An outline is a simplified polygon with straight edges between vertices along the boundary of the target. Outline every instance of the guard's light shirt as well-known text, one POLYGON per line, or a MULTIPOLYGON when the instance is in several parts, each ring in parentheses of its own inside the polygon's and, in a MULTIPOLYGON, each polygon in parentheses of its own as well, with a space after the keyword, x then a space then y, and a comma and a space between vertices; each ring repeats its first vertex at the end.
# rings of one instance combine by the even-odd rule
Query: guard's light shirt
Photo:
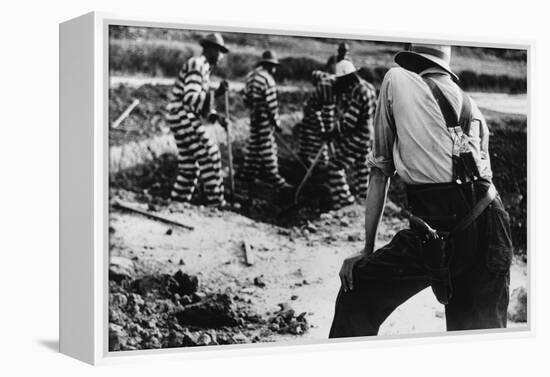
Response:
MULTIPOLYGON (((373 149, 368 158, 369 167, 378 167, 386 176, 393 176, 396 172, 406 184, 446 183, 452 181, 452 140, 439 107, 428 86, 420 76, 428 75, 435 81, 458 114, 463 103, 460 89, 452 80, 448 73, 438 68, 431 68, 424 71, 419 75, 399 67, 388 70, 381 86, 374 122, 374 138, 373 149)), ((473 120, 468 142, 482 178, 492 179, 488 149, 489 133, 485 120, 475 103, 471 98, 473 120)))

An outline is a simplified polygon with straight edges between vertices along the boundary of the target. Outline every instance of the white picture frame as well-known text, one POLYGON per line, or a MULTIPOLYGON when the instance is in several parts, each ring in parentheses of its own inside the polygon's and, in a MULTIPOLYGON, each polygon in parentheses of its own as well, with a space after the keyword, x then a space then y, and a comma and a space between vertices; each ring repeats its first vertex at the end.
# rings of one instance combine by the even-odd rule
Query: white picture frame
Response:
MULTIPOLYGON (((489 330, 391 337, 359 338, 318 342, 296 342, 280 344, 254 344, 208 347, 116 352, 108 352, 108 234, 108 172, 109 166, 108 121, 108 25, 123 25, 231 32, 249 32, 273 34, 387 41, 462 44, 476 46, 527 49, 527 87, 532 82, 534 41, 530 41, 460 38, 446 39, 412 33, 393 33, 389 34, 346 29, 328 30, 307 26, 258 25, 251 22, 245 26, 234 23, 197 25, 183 20, 167 18, 149 18, 93 12, 60 24, 60 352, 91 364, 109 364, 154 358, 165 360, 191 358, 223 357, 242 354, 291 353, 297 350, 333 350, 401 344, 500 339, 535 336, 534 302, 528 301, 528 325, 519 329, 489 330)), ((527 255, 529 261, 527 289, 530 297, 534 297, 535 270, 531 268, 537 258, 529 247, 527 255)), ((528 89, 527 135, 529 156, 531 155, 532 103, 528 89)), ((533 193, 528 173, 528 194, 533 193)), ((533 218, 529 201, 528 222, 533 218)), ((528 227, 528 242, 533 228, 528 227)))

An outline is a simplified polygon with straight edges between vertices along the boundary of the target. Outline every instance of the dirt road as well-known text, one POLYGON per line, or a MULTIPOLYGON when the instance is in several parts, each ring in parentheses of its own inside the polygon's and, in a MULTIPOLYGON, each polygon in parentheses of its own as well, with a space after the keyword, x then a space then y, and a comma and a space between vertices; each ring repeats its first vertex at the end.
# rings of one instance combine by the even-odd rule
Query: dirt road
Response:
MULTIPOLYGON (((488 93, 484 92, 469 92, 468 94, 475 100, 479 107, 508 114, 517 114, 526 115, 528 110, 527 94, 488 93)), ((173 85, 175 78, 156 77, 120 76, 110 76, 110 86, 116 86, 122 84, 132 87, 139 87, 146 84, 157 85, 173 85)), ((279 85, 277 89, 281 92, 294 92, 300 90, 304 90, 304 86, 288 85, 279 85)), ((239 91, 245 86, 242 82, 233 81, 229 83, 232 90, 239 91)), ((212 84, 217 86, 217 82, 213 81, 212 84)))

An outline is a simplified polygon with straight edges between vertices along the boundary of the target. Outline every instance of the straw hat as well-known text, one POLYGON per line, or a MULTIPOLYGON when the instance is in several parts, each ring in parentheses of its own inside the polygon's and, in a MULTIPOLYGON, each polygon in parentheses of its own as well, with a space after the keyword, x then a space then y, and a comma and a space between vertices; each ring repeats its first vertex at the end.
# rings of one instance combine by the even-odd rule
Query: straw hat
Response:
POLYGON ((229 51, 224 42, 223 38, 221 34, 216 32, 217 33, 212 33, 205 36, 200 42, 201 46, 210 45, 216 46, 222 53, 226 53, 229 51))
POLYGON ((397 53, 394 59, 397 64, 406 69, 417 71, 418 66, 419 67, 425 66, 426 62, 431 62, 448 72, 455 81, 459 80, 457 75, 450 69, 451 51, 451 47, 444 45, 422 44, 412 44, 408 50, 397 53))
POLYGON ((275 65, 279 65, 280 63, 277 58, 275 52, 271 51, 272 50, 268 50, 263 53, 261 58, 258 64, 267 63, 275 65))
POLYGON ((357 70, 353 63, 350 61, 345 59, 340 61, 335 65, 335 76, 336 78, 345 76, 352 73, 356 72, 357 70))

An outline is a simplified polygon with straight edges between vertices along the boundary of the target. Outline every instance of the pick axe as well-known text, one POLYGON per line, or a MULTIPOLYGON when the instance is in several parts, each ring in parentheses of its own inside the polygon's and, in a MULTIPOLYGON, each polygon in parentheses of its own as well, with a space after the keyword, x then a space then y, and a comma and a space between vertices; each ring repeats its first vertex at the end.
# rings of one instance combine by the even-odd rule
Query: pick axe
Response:
POLYGON ((327 144, 332 151, 333 147, 332 144, 325 141, 322 144, 314 158, 310 166, 307 170, 302 180, 295 193, 294 198, 294 205, 297 205, 299 196, 300 193, 307 181, 309 179, 318 163, 323 153, 325 146, 327 146, 327 144))
POLYGON ((284 140, 282 136, 279 133, 275 132, 275 136, 279 142, 304 169, 306 172, 308 169, 308 167, 304 162, 294 151, 284 140))

